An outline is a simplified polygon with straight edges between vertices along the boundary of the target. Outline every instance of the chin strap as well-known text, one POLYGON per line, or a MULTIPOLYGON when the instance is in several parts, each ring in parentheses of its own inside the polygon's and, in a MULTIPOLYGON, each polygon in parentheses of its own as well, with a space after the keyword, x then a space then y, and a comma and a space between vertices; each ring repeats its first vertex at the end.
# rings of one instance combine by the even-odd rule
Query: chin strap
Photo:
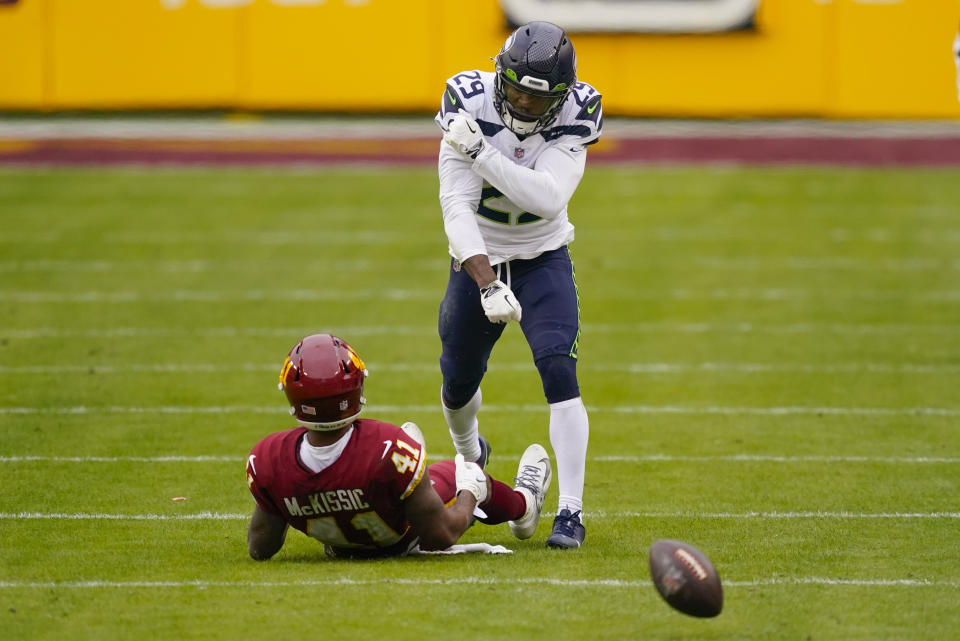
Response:
POLYGON ((509 120, 508 128, 515 134, 524 136, 531 135, 540 131, 543 127, 540 123, 539 119, 531 123, 519 119, 510 114, 505 105, 501 116, 506 124, 509 120), (518 132, 516 123, 530 124, 530 131, 523 130, 518 132))

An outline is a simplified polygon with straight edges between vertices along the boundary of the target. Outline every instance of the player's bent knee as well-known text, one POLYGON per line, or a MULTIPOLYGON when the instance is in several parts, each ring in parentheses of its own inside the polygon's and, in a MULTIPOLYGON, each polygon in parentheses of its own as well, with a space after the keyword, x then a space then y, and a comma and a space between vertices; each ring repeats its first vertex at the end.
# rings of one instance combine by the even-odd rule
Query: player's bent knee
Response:
POLYGON ((479 387, 481 379, 470 379, 472 380, 462 382, 444 381, 442 388, 442 403, 449 409, 454 410, 459 409, 467 404, 473 397, 479 387))
POLYGON ((535 361, 540 375, 545 396, 548 403, 556 403, 580 396, 580 392, 576 372, 576 359, 566 355, 559 354, 545 357, 535 361))

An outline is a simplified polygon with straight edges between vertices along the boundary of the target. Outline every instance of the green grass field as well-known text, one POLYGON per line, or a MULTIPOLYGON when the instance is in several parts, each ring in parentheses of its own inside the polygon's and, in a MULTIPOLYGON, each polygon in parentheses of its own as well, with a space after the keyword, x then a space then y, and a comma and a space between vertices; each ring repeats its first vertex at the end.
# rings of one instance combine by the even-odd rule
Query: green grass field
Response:
MULTIPOLYGON (((328 561, 317 543, 294 531, 276 559, 259 564, 246 557, 246 519, 253 506, 243 477, 245 454, 262 435, 292 426, 275 378, 287 349, 306 333, 331 330, 348 340, 368 362, 368 415, 397 423, 417 421, 436 459, 454 454, 438 408, 436 312, 446 280, 446 245, 440 221, 435 171, 1 170, 0 181, 0 639, 274 639, 286 636, 350 639, 643 639, 952 640, 960 637, 960 192, 956 170, 591 168, 570 207, 579 235, 572 248, 582 300, 581 383, 591 420, 584 549, 563 554, 543 548, 557 497, 552 487, 537 537, 516 542, 506 526, 471 528, 464 540, 506 544, 515 554, 355 562, 328 561), (647 547, 659 537, 688 540, 711 557, 725 582, 725 611, 715 620, 696 620, 669 609, 648 581, 647 547)), ((495 445, 491 473, 508 481, 526 444, 547 441, 547 411, 528 349, 515 325, 497 347, 484 386, 483 431, 495 445)))

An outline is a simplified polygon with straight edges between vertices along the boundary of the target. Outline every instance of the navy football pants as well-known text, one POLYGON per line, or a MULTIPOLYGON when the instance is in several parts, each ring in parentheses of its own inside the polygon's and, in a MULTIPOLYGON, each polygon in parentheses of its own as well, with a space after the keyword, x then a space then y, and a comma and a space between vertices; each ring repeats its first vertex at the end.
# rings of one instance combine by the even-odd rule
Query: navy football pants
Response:
MULTIPOLYGON (((528 260, 514 260, 506 264, 494 266, 499 278, 512 289, 522 308, 521 327, 541 376, 547 402, 554 403, 580 396, 576 375, 576 363, 579 333, 579 302, 573 267, 567 248, 563 247, 528 260)), ((477 390, 486 371, 489 355, 507 325, 489 322, 482 308, 479 289, 465 269, 455 270, 452 260, 447 290, 440 306, 438 328, 442 344, 440 363, 443 380, 443 398, 448 407, 458 408, 467 403, 477 390)))

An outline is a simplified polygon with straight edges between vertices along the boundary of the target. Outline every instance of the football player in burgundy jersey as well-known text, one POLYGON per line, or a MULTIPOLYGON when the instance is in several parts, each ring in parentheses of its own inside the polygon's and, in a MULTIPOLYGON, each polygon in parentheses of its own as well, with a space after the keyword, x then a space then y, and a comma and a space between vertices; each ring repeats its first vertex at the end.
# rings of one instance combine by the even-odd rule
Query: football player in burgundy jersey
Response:
POLYGON ((561 549, 579 548, 586 534, 581 518, 589 425, 576 374, 580 330, 579 297, 568 247, 575 237, 567 206, 584 174, 588 146, 598 142, 603 124, 601 94, 577 78, 575 49, 563 29, 547 22, 531 22, 513 31, 494 60, 495 71, 468 70, 449 78, 435 120, 444 133, 438 159, 439 195, 451 259, 447 287, 440 309, 438 328, 442 344, 440 362, 443 379, 441 406, 457 451, 470 460, 482 459, 489 447, 479 433, 477 416, 482 400, 480 386, 492 350, 508 322, 517 321, 530 347, 550 411, 549 432, 556 459, 559 490, 558 508, 548 546, 561 549))
POLYGON ((362 394, 367 370, 362 360, 346 342, 328 334, 315 334, 304 338, 292 348, 281 369, 280 382, 300 427, 268 435, 253 448, 246 463, 247 483, 256 503, 247 534, 251 558, 265 561, 280 551, 289 525, 322 542, 328 555, 346 558, 403 555, 415 550, 442 550, 452 546, 472 523, 476 505, 486 514, 482 522, 493 524, 507 522, 518 539, 533 536, 551 476, 549 456, 540 445, 531 445, 521 459, 515 489, 486 475, 482 468, 458 455, 455 461, 444 461, 428 465, 422 434, 412 422, 401 427, 381 421, 359 418, 365 400, 362 394))

